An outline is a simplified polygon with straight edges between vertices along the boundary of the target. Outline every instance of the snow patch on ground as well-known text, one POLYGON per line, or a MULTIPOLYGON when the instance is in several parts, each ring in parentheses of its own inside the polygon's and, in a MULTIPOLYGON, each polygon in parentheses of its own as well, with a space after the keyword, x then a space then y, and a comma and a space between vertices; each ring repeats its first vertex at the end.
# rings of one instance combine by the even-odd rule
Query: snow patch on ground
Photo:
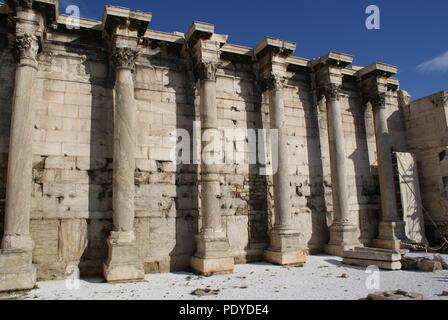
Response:
MULTIPOLYGON (((366 286, 366 282, 372 274, 367 273, 365 268, 348 266, 341 263, 342 258, 324 255, 309 257, 308 263, 303 267, 284 267, 263 263, 258 263, 243 265, 237 265, 233 274, 208 277, 198 276, 187 272, 147 275, 145 282, 118 284, 106 284, 99 278, 79 280, 79 289, 75 289, 76 283, 69 281, 60 281, 38 282, 38 288, 27 293, 3 296, 2 298, 16 299, 97 300, 109 299, 132 300, 204 300, 208 299, 233 300, 312 300, 320 299, 333 300, 357 300, 365 297, 371 292, 399 289, 419 293, 430 299, 448 299, 439 295, 448 289, 448 270, 432 273, 405 271, 379 271, 380 288, 369 290, 366 286), (197 297, 190 293, 198 288, 205 289, 219 289, 218 295, 197 297)), ((442 255, 447 260, 448 255, 442 255)))

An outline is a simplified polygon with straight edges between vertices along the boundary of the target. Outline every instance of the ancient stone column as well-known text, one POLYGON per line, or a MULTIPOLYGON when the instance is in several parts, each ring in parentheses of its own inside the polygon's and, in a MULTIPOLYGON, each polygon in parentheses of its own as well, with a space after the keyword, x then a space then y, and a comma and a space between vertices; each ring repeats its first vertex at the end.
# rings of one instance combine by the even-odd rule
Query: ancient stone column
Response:
POLYGON ((342 117, 342 105, 341 100, 343 96, 342 92, 343 78, 342 69, 352 63, 353 57, 344 53, 330 52, 328 54, 316 60, 311 63, 314 73, 313 75, 318 97, 325 97, 327 112, 327 120, 330 161, 333 208, 333 222, 329 229, 330 233, 330 238, 329 242, 325 247, 326 252, 333 255, 342 256, 345 251, 361 245, 358 238, 359 228, 354 217, 350 211, 347 176, 347 160, 348 156, 346 152, 343 122, 342 117))
POLYGON ((373 241, 373 245, 377 247, 389 249, 400 249, 401 245, 400 240, 404 238, 404 221, 400 221, 398 216, 396 194, 394 179, 394 175, 391 146, 389 141, 390 137, 387 120, 386 109, 387 104, 386 93, 379 93, 372 98, 371 101, 373 111, 374 119, 378 164, 378 170, 380 186, 382 212, 378 238, 373 241))
POLYGON ((140 42, 140 38, 144 35, 152 15, 148 13, 138 12, 130 12, 124 8, 108 6, 105 9, 104 27, 107 33, 115 75, 114 110, 113 176, 113 229, 108 240, 109 255, 104 267, 104 276, 108 282, 118 282, 144 280, 143 262, 140 258, 136 240, 134 224, 135 216, 135 184, 134 180, 135 170, 136 135, 136 119, 137 113, 134 92, 134 86, 133 73, 138 55, 140 42))
POLYGON ((4 232, 1 249, 0 260, 0 291, 32 289, 36 281, 36 269, 32 263, 33 242, 30 236, 30 220, 32 185, 32 168, 34 112, 32 106, 32 95, 36 72, 38 67, 37 56, 39 48, 38 27, 42 17, 33 11, 31 7, 25 8, 21 7, 17 9, 16 24, 17 31, 16 38, 16 47, 18 55, 18 63, 16 68, 12 106, 11 128, 10 135, 7 180, 4 232))
MULTIPOLYGON (((196 271, 202 274, 211 274, 232 272, 234 268, 234 258, 229 255, 229 243, 223 227, 219 199, 221 192, 220 187, 218 166, 223 165, 213 161, 216 151, 211 140, 212 146, 208 145, 203 141, 201 148, 201 168, 200 187, 202 225, 199 233, 196 237, 197 249, 195 254, 191 259, 191 267, 196 271)), ((200 101, 201 132, 203 139, 208 134, 216 133, 218 126, 216 99, 216 80, 218 67, 220 63, 220 46, 224 40, 214 34, 214 29, 213 25, 198 22, 194 22, 185 35, 190 51, 195 73, 199 83, 200 101)))
POLYGON ((333 223, 330 228, 330 240, 326 248, 327 253, 341 256, 344 251, 359 245, 359 242, 356 236, 357 226, 352 222, 348 200, 347 167, 346 165, 347 157, 345 146, 344 131, 343 127, 341 106, 339 101, 341 88, 339 84, 330 83, 324 89, 324 93, 326 100, 327 110, 331 173, 332 183, 333 211, 333 223))
POLYGON ((135 192, 134 175, 135 171, 136 127, 136 108, 134 96, 134 88, 132 71, 135 65, 135 60, 137 56, 137 50, 125 47, 116 49, 113 55, 113 61, 115 68, 115 96, 114 119, 113 172, 113 230, 108 240, 109 250, 109 256, 104 269, 104 274, 107 281, 112 282, 119 281, 140 280, 144 278, 143 265, 139 258, 134 229, 135 208, 134 204, 135 192))
POLYGON ((372 107, 374 120, 380 189, 381 201, 381 219, 378 232, 378 237, 372 241, 372 245, 376 247, 395 250, 400 249, 401 245, 401 239, 405 239, 405 223, 398 215, 396 199, 396 193, 394 181, 394 174, 392 158, 392 151, 387 117, 388 95, 390 85, 388 78, 397 73, 397 68, 392 66, 381 63, 374 63, 358 71, 358 75, 361 80, 362 93, 366 104, 370 103, 372 107))
POLYGON ((289 171, 287 136, 285 118, 284 91, 285 79, 287 74, 286 70, 287 66, 286 59, 295 49, 295 44, 277 39, 270 38, 266 38, 256 47, 255 52, 258 59, 262 89, 268 92, 270 104, 270 124, 271 130, 276 130, 278 134, 278 141, 271 141, 272 146, 272 150, 278 154, 278 163, 272 167, 278 169, 273 174, 274 210, 274 227, 269 231, 270 243, 269 248, 265 251, 264 256, 266 261, 280 265, 301 264, 306 263, 306 248, 301 248, 299 230, 294 228, 292 219, 291 200, 291 187, 289 171))

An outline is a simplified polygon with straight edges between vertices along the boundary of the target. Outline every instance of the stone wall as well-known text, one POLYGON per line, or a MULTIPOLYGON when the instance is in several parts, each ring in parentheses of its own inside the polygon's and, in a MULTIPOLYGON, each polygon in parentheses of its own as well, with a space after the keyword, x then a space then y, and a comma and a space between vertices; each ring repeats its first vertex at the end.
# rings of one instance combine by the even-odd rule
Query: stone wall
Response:
POLYGON ((407 139, 410 151, 416 154, 419 173, 423 205, 425 209, 425 221, 428 239, 433 244, 438 244, 441 240, 441 234, 448 235, 448 216, 447 212, 448 204, 448 159, 446 156, 448 141, 448 119, 447 115, 448 109, 448 95, 445 91, 428 97, 417 100, 408 105, 404 109, 405 120, 407 131, 407 139), (434 223, 439 230, 436 230, 434 223))
MULTIPOLYGON (((100 274, 108 254, 107 242, 112 226, 112 207, 114 95, 114 72, 110 65, 109 54, 100 29, 89 26, 72 32, 60 23, 57 30, 47 30, 43 47, 38 59, 39 67, 32 94, 32 104, 35 112, 33 158, 33 185, 31 223, 31 234, 35 244, 33 258, 40 279, 64 278, 73 265, 79 264, 82 276, 100 274)), ((135 228, 139 256, 147 273, 186 269, 196 250, 195 238, 201 226, 199 168, 197 164, 177 165, 170 160, 176 145, 175 129, 184 129, 191 133, 198 130, 194 123, 200 120, 200 95, 183 34, 169 34, 148 30, 133 76, 137 109, 137 146, 135 176, 135 228)), ((302 250, 314 253, 322 252, 329 239, 329 228, 333 220, 332 188, 326 103, 317 92, 311 61, 298 58, 289 64, 284 92, 291 201, 294 228, 299 232, 302 250)), ((346 67, 340 101, 346 150, 350 216, 359 228, 357 235, 366 246, 377 236, 380 208, 375 139, 372 111, 365 103, 355 69, 346 67)), ((220 214, 230 246, 230 253, 239 263, 262 260, 264 251, 269 245, 268 231, 273 225, 274 210, 272 177, 259 175, 259 165, 237 163, 220 167, 220 214)), ((270 127, 270 96, 261 89, 257 65, 251 49, 229 45, 221 52, 221 65, 217 73, 217 89, 216 98, 219 129, 265 129, 270 127)), ((13 54, 14 35, 2 29, 0 43, 0 235, 3 222, 10 115, 15 65, 13 54)), ((388 116, 393 148, 399 151, 406 148, 402 115, 398 107, 396 89, 389 93, 388 116)), ((242 142, 244 158, 248 159, 247 134, 235 141, 235 148, 242 142)), ((1 15, 0 25, 5 26, 7 21, 1 15)))

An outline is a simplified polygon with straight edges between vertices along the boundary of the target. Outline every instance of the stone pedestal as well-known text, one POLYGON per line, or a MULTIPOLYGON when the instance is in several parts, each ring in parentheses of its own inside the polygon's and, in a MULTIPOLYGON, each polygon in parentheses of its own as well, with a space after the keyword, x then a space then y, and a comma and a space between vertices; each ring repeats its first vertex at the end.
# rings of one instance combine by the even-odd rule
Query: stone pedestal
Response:
POLYGON ((138 248, 136 244, 135 237, 133 232, 113 232, 108 240, 108 259, 104 265, 104 273, 105 279, 109 282, 142 281, 145 276, 142 263, 138 256, 138 248))
POLYGON ((28 290, 32 289, 35 287, 37 276, 35 267, 32 263, 32 251, 16 250, 3 250, 0 255, 0 292, 5 291, 28 290))
POLYGON ((191 259, 190 263, 192 268, 197 272, 206 275, 230 273, 234 271, 234 258, 228 255, 229 245, 226 235, 221 232, 213 232, 209 234, 200 234, 196 236, 197 250, 195 254, 191 259))
POLYGON ((343 256, 343 252, 349 250, 353 249, 355 247, 360 245, 359 241, 357 237, 357 226, 349 225, 339 224, 334 223, 330 228, 330 239, 329 243, 325 247, 325 252, 332 255, 339 256, 343 256))
POLYGON ((305 264, 307 260, 307 256, 305 252, 300 249, 299 234, 296 230, 278 230, 274 229, 269 233, 270 239, 270 245, 269 249, 265 251, 264 256, 266 261, 274 264, 283 265, 301 265, 305 264))

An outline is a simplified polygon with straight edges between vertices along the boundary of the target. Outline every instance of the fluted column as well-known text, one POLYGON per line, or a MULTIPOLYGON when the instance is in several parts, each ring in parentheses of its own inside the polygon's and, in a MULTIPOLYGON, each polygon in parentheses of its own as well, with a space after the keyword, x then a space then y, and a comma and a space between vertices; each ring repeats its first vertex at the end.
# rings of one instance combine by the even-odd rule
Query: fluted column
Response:
POLYGON ((275 206, 274 210, 275 218, 274 226, 270 233, 270 246, 265 252, 265 259, 269 262, 281 265, 296 264, 302 264, 306 262, 306 255, 300 249, 300 236, 298 230, 295 230, 292 223, 291 200, 291 192, 289 168, 287 138, 285 118, 284 96, 283 93, 285 79, 282 76, 272 73, 270 77, 266 80, 267 88, 270 98, 271 129, 278 131, 278 141, 273 141, 272 150, 277 148, 278 158, 278 165, 274 166, 278 168, 273 177, 274 200, 275 206))
POLYGON ((109 256, 104 268, 104 274, 107 281, 112 282, 121 281, 140 280, 144 278, 143 265, 139 258, 134 230, 135 208, 134 204, 135 192, 134 176, 135 170, 136 126, 136 107, 134 95, 133 71, 138 51, 134 48, 123 47, 115 49, 112 59, 115 70, 115 90, 113 162, 113 229, 108 240, 109 250, 109 256))
POLYGON ((387 120, 386 110, 387 104, 386 93, 378 93, 370 99, 373 111, 378 163, 378 168, 380 188, 382 213, 379 228, 379 233, 378 238, 373 241, 373 245, 377 247, 389 249, 400 249, 400 240, 404 238, 405 234, 404 227, 404 221, 400 221, 398 215, 396 199, 396 193, 394 181, 394 175, 390 137, 387 120))
POLYGON ((0 260, 0 291, 32 289, 36 281, 36 269, 32 263, 33 242, 30 236, 30 220, 32 185, 32 168, 34 112, 31 101, 36 72, 38 67, 37 56, 39 48, 38 25, 41 17, 33 11, 31 7, 21 7, 17 9, 16 24, 17 31, 16 38, 16 46, 18 57, 18 62, 15 74, 10 136, 7 177, 4 234, 2 242, 0 260))
POLYGON ((323 91, 326 99, 327 111, 330 158, 332 185, 333 209, 333 222, 330 228, 330 239, 329 243, 326 247, 326 252, 335 255, 341 256, 345 250, 351 249, 360 244, 357 238, 357 226, 352 222, 348 199, 347 168, 346 162, 347 162, 341 106, 339 101, 341 88, 339 84, 330 83, 323 88, 323 91))

